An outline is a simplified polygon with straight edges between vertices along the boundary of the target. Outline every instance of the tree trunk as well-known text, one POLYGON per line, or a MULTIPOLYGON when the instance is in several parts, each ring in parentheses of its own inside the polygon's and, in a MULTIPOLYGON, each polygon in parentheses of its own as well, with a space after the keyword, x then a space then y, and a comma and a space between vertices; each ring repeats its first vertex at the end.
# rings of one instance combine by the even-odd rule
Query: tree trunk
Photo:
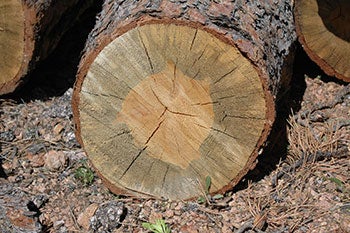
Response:
POLYGON ((45 58, 55 47, 63 35, 66 31, 86 8, 92 4, 93 0, 62 0, 58 1, 48 0, 8 0, 0 2, 0 91, 0 95, 12 92, 18 86, 25 75, 32 70, 37 62, 45 58))
POLYGON ((291 49, 295 38, 292 13, 292 1, 285 0, 273 1, 222 1, 218 4, 214 1, 122 1, 106 0, 95 27, 89 37, 79 69, 73 97, 74 117, 77 129, 76 134, 100 176, 113 192, 135 195, 181 199, 193 198, 203 194, 205 180, 207 176, 211 177, 210 193, 221 193, 233 187, 256 163, 256 158, 262 151, 274 120, 275 110, 274 99, 284 83, 288 83, 290 68, 291 49))
POLYGON ((347 82, 350 82, 350 66, 349 62, 350 50, 350 1, 346 0, 297 0, 295 8, 295 17, 297 32, 299 40, 309 57, 327 74, 347 82))

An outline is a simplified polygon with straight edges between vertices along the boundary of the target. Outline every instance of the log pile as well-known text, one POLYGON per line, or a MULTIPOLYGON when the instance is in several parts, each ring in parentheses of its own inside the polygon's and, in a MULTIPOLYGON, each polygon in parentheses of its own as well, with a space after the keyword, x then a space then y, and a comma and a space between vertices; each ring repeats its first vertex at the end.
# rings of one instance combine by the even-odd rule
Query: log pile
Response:
POLYGON ((350 82, 350 67, 349 63, 350 49, 350 2, 346 0, 297 0, 295 8, 295 18, 297 31, 299 40, 309 57, 327 74, 331 76, 334 76, 344 81, 350 82))
MULTIPOLYGON (((223 193, 237 184, 246 173, 256 165, 258 155, 262 153, 275 118, 277 97, 288 87, 292 72, 295 44, 297 35, 307 54, 328 74, 346 81, 350 80, 350 68, 347 59, 350 48, 350 16, 350 4, 345 0, 297 0, 295 6, 293 0, 255 1, 244 0, 230 1, 182 1, 150 0, 130 1, 104 0, 102 10, 86 43, 79 66, 72 103, 76 128, 76 135, 100 177, 113 192, 139 196, 175 199, 190 199, 202 195, 206 176, 211 178, 210 193, 223 193)), ((57 43, 69 26, 93 0, 67 0, 57 1, 9 0, 0 2, 0 95, 14 90, 31 70, 54 49, 57 43)))

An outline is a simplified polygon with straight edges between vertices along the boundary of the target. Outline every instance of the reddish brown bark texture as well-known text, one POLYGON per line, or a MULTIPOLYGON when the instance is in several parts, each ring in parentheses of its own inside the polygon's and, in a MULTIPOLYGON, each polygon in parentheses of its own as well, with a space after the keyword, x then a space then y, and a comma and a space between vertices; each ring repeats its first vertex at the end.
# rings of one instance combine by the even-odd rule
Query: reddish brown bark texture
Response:
POLYGON ((265 97, 270 100, 269 114, 274 115, 274 100, 283 85, 288 82, 292 67, 291 62, 293 55, 293 45, 296 40, 296 36, 293 18, 293 0, 266 0, 260 1, 238 0, 229 1, 225 0, 220 1, 200 0, 180 1, 158 0, 142 0, 138 1, 126 0, 105 0, 94 29, 90 34, 86 44, 85 51, 81 60, 75 87, 76 91, 72 101, 77 125, 78 139, 82 143, 79 137, 80 130, 78 105, 79 99, 78 95, 84 78, 91 64, 101 50, 109 43, 122 34, 134 27, 153 21, 158 21, 166 23, 170 21, 185 24, 199 25, 233 43, 258 67, 267 93, 271 95, 265 97))
POLYGON ((262 70, 265 70, 269 78, 268 83, 269 89, 275 97, 280 87, 282 76, 282 70, 284 67, 286 59, 290 55, 291 48, 296 39, 293 17, 293 0, 265 0, 261 1, 239 0, 228 1, 224 0, 219 1, 201 0, 178 1, 160 0, 143 0, 139 1, 125 0, 105 0, 102 11, 99 16, 94 29, 90 35, 86 46, 85 57, 81 63, 81 75, 85 75, 84 67, 87 68, 92 61, 85 61, 86 58, 91 56, 90 53, 98 53, 104 46, 124 32, 138 24, 142 24, 152 20, 179 20, 187 22, 198 23, 211 30, 221 34, 229 40, 234 42, 244 54, 262 70))
MULTIPOLYGON (((94 30, 90 33, 80 65, 77 77, 73 99, 73 108, 78 140, 83 144, 79 134, 80 130, 79 115, 79 93, 84 79, 91 64, 102 49, 116 38, 134 27, 150 23, 172 23, 201 28, 215 35, 228 43, 236 45, 240 50, 257 68, 261 77, 261 81, 266 93, 265 97, 268 107, 265 129, 245 168, 240 173, 225 189, 236 184, 249 169, 254 167, 258 153, 264 145, 274 120, 275 110, 275 99, 283 84, 288 81, 288 77, 291 73, 291 66, 289 62, 293 56, 293 45, 296 40, 296 36, 293 18, 293 0, 264 0, 260 1, 240 0, 226 1, 195 0, 183 1, 157 0, 142 0, 138 1, 126 0, 105 0, 102 11, 97 20, 94 30)), ((113 190, 113 186, 106 184, 113 190)))
MULTIPOLYGON (((24 26, 24 54, 22 64, 18 73, 12 80, 0 86, 0 95, 12 92, 21 82, 23 77, 34 68, 36 63, 46 58, 54 49, 65 32, 72 26, 74 21, 93 3, 93 0, 61 0, 57 1, 51 0, 22 0, 22 5, 25 17, 24 26)), ((17 9, 21 11, 22 9, 17 9)))

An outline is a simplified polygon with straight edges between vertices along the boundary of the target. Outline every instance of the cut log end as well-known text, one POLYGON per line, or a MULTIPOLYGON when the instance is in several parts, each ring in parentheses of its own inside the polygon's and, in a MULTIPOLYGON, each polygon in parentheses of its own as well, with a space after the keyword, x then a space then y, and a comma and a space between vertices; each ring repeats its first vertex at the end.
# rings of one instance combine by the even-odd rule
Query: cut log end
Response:
POLYGON ((58 1, 32 0, 2 0, 0 3, 0 95, 11 93, 24 83, 30 72, 54 50, 61 39, 69 28, 84 17, 83 13, 97 1, 90 0, 62 0, 58 1))
POLYGON ((170 60, 161 72, 144 78, 124 99, 121 110, 117 115, 117 124, 125 123, 130 130, 135 142, 138 147, 147 149, 148 155, 154 158, 180 167, 185 170, 193 160, 200 158, 199 148, 207 137, 214 121, 213 102, 210 96, 210 80, 196 80, 187 76, 170 60))
POLYGON ((350 2, 347 0, 298 0, 296 3, 295 10, 296 26, 299 39, 305 50, 311 59, 315 62, 329 75, 334 76, 345 81, 350 82, 350 68, 348 58, 350 55, 350 2))
POLYGON ((78 135, 92 163, 112 190, 125 190, 132 194, 146 194, 157 198, 184 199, 196 197, 203 194, 201 184, 208 175, 212 181, 210 193, 224 191, 238 181, 251 166, 257 155, 257 146, 261 141, 262 133, 266 126, 267 116, 265 93, 257 70, 234 46, 225 42, 205 30, 182 25, 153 23, 131 29, 108 44, 96 57, 90 66, 85 77, 79 77, 75 95, 78 99, 74 107, 79 114, 75 114, 75 120, 79 126, 78 135))
POLYGON ((8 0, 6 1, 1 1, 0 4, 0 75, 0 89, 7 89, 4 86, 8 84, 8 82, 13 81, 13 77, 15 77, 19 71, 21 66, 24 52, 24 14, 22 10, 22 5, 20 0, 8 0))

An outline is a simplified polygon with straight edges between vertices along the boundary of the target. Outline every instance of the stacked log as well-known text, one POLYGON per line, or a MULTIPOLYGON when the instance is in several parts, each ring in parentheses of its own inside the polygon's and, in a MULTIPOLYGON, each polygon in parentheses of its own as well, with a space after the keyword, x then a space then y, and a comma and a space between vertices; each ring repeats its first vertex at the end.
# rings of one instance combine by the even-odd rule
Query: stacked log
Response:
POLYGON ((98 173, 113 192, 141 196, 149 196, 157 198, 188 199, 203 195, 205 179, 211 177, 210 193, 222 193, 231 188, 257 163, 256 159, 263 149, 275 118, 275 98, 288 82, 291 74, 291 61, 293 57, 293 45, 296 39, 292 13, 293 1, 287 0, 263 1, 167 1, 157 0, 125 1, 105 0, 94 30, 90 34, 79 68, 73 99, 74 118, 76 125, 76 135, 98 173))
POLYGON ((46 58, 53 50, 65 32, 72 26, 74 21, 92 4, 93 0, 62 0, 58 1, 48 0, 8 0, 0 2, 0 75, 0 95, 12 92, 20 84, 23 79, 35 66, 40 61, 46 58))
MULTIPOLYGON (((222 193, 233 187, 257 163, 257 157, 263 150, 275 118, 277 96, 287 87, 292 73, 293 47, 296 37, 293 19, 293 7, 297 35, 307 54, 328 74, 345 81, 350 81, 350 67, 347 60, 350 49, 350 2, 345 0, 297 0, 294 8, 292 0, 256 1, 243 0, 231 1, 174 1, 156 0, 124 1, 104 0, 103 8, 89 37, 80 64, 73 99, 74 120, 76 124, 76 135, 102 179, 113 192, 158 198, 183 199, 193 198, 203 194, 205 178, 211 177, 210 193, 222 193)), ((9 0, 0 2, 0 95, 12 92, 29 72, 54 49, 62 36, 85 9, 92 4, 93 0, 9 0)))
POLYGON ((346 0, 297 0, 295 8, 295 15, 296 27, 299 40, 309 57, 327 74, 331 76, 334 76, 344 81, 350 82, 350 67, 349 63, 350 49, 350 2, 346 0))

